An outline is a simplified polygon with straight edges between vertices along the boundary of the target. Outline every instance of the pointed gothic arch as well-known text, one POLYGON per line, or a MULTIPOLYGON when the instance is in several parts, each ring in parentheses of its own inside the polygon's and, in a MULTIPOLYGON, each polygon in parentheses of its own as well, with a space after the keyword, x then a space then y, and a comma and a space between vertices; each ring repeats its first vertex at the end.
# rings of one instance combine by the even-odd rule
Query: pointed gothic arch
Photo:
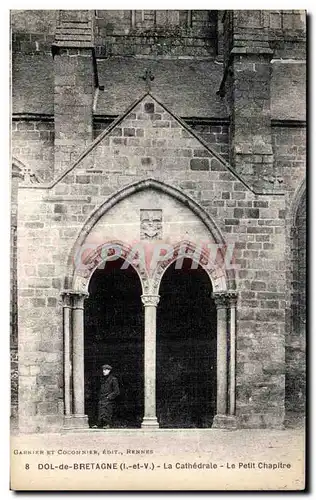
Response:
MULTIPOLYGON (((209 234, 209 241, 220 247, 225 247, 225 241, 216 223, 202 207, 180 189, 154 179, 145 179, 126 186, 111 196, 91 213, 78 234, 75 242, 68 256, 67 269, 64 285, 64 359, 66 426, 87 426, 87 418, 84 409, 84 301, 87 296, 90 277, 98 266, 112 254, 109 250, 109 242, 96 248, 91 248, 85 260, 82 273, 76 267, 76 256, 81 250, 98 221, 114 206, 136 193, 150 189, 163 193, 184 205, 206 229, 204 234, 209 234), (107 246, 106 256, 104 250, 107 246)), ((198 261, 205 269, 213 285, 213 296, 217 310, 217 409, 212 427, 235 427, 235 410, 236 300, 234 269, 226 271, 221 265, 208 268, 207 263, 208 253, 203 248, 198 261)), ((194 260, 198 245, 190 240, 183 241, 173 246, 169 259, 158 260, 157 265, 152 267, 135 263, 129 255, 131 247, 122 241, 111 240, 110 245, 117 245, 121 251, 121 257, 129 262, 137 273, 142 284, 145 332, 144 351, 145 380, 144 387, 144 415, 142 427, 159 427, 156 415, 156 396, 155 392, 156 374, 156 317, 159 300, 159 284, 166 267, 178 259, 181 246, 185 243, 187 257, 194 260)), ((220 261, 225 261, 222 253, 220 261)))
MULTIPOLYGON (((134 194, 147 189, 153 189, 166 194, 183 204, 193 212, 203 223, 207 229, 214 243, 223 246, 225 245, 225 240, 217 224, 199 204, 180 189, 167 184, 152 178, 138 181, 128 185, 113 194, 103 203, 92 212, 78 233, 76 240, 68 256, 66 277, 64 283, 64 289, 69 289, 76 290, 74 280, 76 272, 75 266, 76 256, 90 232, 99 220, 115 205, 134 194)), ((216 291, 224 291, 228 289, 236 290, 234 271, 230 269, 225 275, 225 285, 216 291)), ((77 291, 82 291, 82 289, 77 289, 77 291)))

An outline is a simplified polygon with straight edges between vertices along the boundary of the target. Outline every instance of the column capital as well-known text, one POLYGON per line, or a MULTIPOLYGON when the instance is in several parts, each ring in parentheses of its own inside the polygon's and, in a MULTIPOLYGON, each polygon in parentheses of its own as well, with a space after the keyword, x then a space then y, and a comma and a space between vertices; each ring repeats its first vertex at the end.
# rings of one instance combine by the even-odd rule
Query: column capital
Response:
POLYGON ((236 305, 237 301, 238 295, 236 291, 226 291, 224 292, 216 292, 212 294, 212 298, 213 298, 218 309, 219 308, 227 308, 231 306, 236 305))
POLYGON ((76 309, 83 309, 84 305, 84 300, 89 297, 89 294, 86 292, 76 292, 74 291, 70 293, 73 299, 73 308, 76 309))
POLYGON ((70 290, 62 290, 60 293, 61 298, 62 296, 62 306, 64 307, 68 307, 70 308, 72 304, 72 294, 70 290))
POLYGON ((141 299, 145 307, 150 306, 158 307, 157 306, 159 302, 160 298, 160 296, 159 295, 151 294, 146 294, 141 296, 141 299))
POLYGON ((214 292, 216 293, 212 293, 212 298, 214 299, 215 303, 217 309, 226 308, 228 307, 228 301, 227 292, 214 292))
POLYGON ((238 297, 238 293, 235 291, 230 291, 226 293, 227 299, 228 302, 230 306, 236 306, 238 297))

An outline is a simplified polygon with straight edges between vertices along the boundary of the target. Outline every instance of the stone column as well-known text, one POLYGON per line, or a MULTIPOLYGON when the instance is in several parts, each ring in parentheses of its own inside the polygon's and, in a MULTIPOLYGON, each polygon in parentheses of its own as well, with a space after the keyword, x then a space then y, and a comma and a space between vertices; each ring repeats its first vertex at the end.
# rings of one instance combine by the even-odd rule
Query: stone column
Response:
POLYGON ((145 381, 144 390, 144 417, 142 423, 142 428, 159 428, 156 413, 156 312, 159 301, 159 295, 142 295, 141 298, 145 308, 145 324, 144 349, 145 353, 144 358, 144 377, 145 381))
POLYGON ((219 293, 213 295, 217 310, 217 413, 216 417, 227 414, 227 343, 228 339, 227 332, 227 299, 225 294, 219 293))
POLYGON ((230 337, 229 342, 230 346, 229 365, 229 405, 228 403, 229 411, 229 415, 234 417, 236 409, 236 345, 236 313, 237 295, 234 291, 228 294, 228 298, 230 306, 230 337))
POLYGON ((88 294, 86 293, 77 293, 73 295, 73 333, 72 356, 73 374, 72 378, 73 384, 73 402, 72 427, 84 427, 88 426, 88 419, 84 412, 84 301, 88 294))
POLYGON ((235 428, 235 418, 230 416, 228 412, 228 383, 229 377, 228 370, 229 366, 228 353, 229 338, 228 293, 214 293, 213 296, 217 309, 217 412, 214 419, 212 428, 235 428))
POLYGON ((71 316, 72 308, 72 300, 70 292, 65 291, 61 294, 63 298, 63 325, 64 359, 64 408, 65 420, 71 419, 71 412, 72 408, 71 401, 71 373, 72 369, 71 364, 71 328, 72 314, 71 316))

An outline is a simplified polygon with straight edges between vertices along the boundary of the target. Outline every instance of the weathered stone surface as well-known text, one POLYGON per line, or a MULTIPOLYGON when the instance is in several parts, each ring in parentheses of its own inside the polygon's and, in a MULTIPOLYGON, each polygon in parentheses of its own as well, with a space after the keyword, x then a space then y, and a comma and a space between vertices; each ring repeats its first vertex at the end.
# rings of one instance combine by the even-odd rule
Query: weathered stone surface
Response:
POLYGON ((190 166, 191 170, 209 170, 209 160, 207 159, 191 159, 190 162, 190 166))
MULTIPOLYGON (((280 16, 269 14, 267 23, 255 12, 248 17, 241 17, 236 34, 241 52, 234 55, 234 79, 227 81, 227 99, 232 91, 233 126, 229 122, 223 99, 216 95, 224 67, 212 61, 156 59, 152 92, 164 97, 160 104, 148 94, 106 135, 105 130, 137 96, 144 95, 146 87, 141 71, 149 62, 142 58, 126 61, 116 57, 96 61, 106 90, 100 90, 95 104, 104 116, 93 116, 94 80, 92 53, 90 49, 64 48, 53 59, 47 53, 45 37, 24 39, 14 32, 15 49, 13 79, 17 80, 20 113, 45 112, 41 95, 47 100, 46 117, 14 117, 12 130, 14 155, 35 170, 43 182, 52 179, 55 164, 55 175, 69 169, 94 138, 98 139, 87 155, 54 186, 42 188, 20 188, 13 209, 17 224, 19 331, 19 384, 17 384, 17 351, 12 350, 12 375, 13 413, 17 411, 17 390, 22 410, 21 429, 58 428, 62 426, 63 348, 62 313, 60 293, 69 278, 68 259, 76 238, 86 221, 99 207, 124 188, 145 179, 152 178, 184 193, 214 220, 226 241, 235 245, 236 285, 239 296, 237 316, 237 416, 240 427, 282 427, 285 409, 304 411, 305 399, 305 315, 305 257, 300 249, 305 247, 304 213, 296 222, 296 246, 293 254, 291 235, 293 194, 305 175, 305 124, 271 123, 270 100, 271 65, 260 36, 269 34, 277 54, 293 54, 279 32, 280 16), (254 194, 227 166, 221 158, 232 161, 244 180, 250 184, 256 178, 258 191, 269 185, 269 195, 254 194), (167 104, 172 112, 178 111, 194 134, 169 112, 167 104), (275 184, 282 187, 285 197, 274 194, 275 184), (259 44, 254 40, 252 27, 258 31, 259 44), (23 92, 22 78, 30 78, 23 92), (40 54, 31 54, 39 45, 40 54), (298 320, 289 326, 288 318, 298 320), (55 109, 49 100, 54 95, 55 109), (292 305, 292 286, 295 293, 292 305), (186 78, 190 70, 193 78, 186 78)), ((215 10, 205 17, 205 11, 193 18, 192 32, 185 40, 176 27, 185 23, 178 12, 173 18, 171 31, 161 36, 167 43, 165 54, 155 35, 143 37, 141 24, 137 33, 130 33, 129 11, 102 11, 97 20, 99 31, 96 50, 106 44, 107 54, 120 56, 129 54, 173 56, 188 54, 192 57, 215 55, 215 38, 205 39, 215 25, 215 10)), ((105 218, 95 222, 101 236, 124 239, 127 234, 139 239, 139 210, 146 208, 139 202, 154 204, 162 200, 168 235, 172 238, 185 239, 191 223, 198 224, 186 205, 152 187, 128 198, 111 208, 111 222, 120 221, 117 232, 105 218), (124 224, 134 227, 138 233, 129 233, 124 224)), ((298 51, 305 39, 293 31, 299 20, 293 15, 286 18, 281 15, 289 42, 297 44, 298 51)), ((195 233, 209 240, 201 220, 195 233)), ((287 93, 285 88, 284 95, 274 110, 281 108, 287 93)), ((20 31, 22 19, 20 15, 14 26, 20 31)), ((231 33, 228 28, 223 34, 229 42, 231 33)), ((50 15, 44 24, 51 27, 53 22, 50 15)), ((272 67, 273 79, 279 78, 272 67)), ((97 230, 89 235, 97 239, 97 230)), ((286 73, 297 77, 296 71, 286 73)))

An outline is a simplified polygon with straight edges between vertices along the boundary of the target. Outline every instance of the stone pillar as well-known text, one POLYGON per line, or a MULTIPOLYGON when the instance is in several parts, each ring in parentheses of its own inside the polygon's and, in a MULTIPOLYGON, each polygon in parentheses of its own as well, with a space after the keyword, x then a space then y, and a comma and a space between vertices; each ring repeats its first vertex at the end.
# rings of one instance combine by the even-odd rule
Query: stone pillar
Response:
POLYGON ((93 140, 93 101, 96 83, 95 70, 95 57, 93 39, 93 11, 83 10, 60 10, 59 15, 59 20, 52 49, 54 60, 54 114, 55 136, 55 167, 54 176, 57 177, 74 162, 93 140))
POLYGON ((237 293, 232 292, 228 294, 228 298, 230 306, 230 336, 229 343, 230 347, 229 356, 229 398, 228 407, 230 416, 234 416, 236 411, 236 315, 237 293))
POLYGON ((224 38, 225 53, 223 78, 219 93, 222 97, 226 97, 232 119, 230 131, 231 141, 231 162, 239 175, 258 191, 269 190, 274 190, 282 187, 282 178, 278 176, 275 170, 272 143, 270 94, 271 72, 271 61, 273 54, 269 42, 270 31, 269 20, 269 11, 255 10, 237 11, 226 11, 225 17, 224 38))
MULTIPOLYGON (((212 428, 236 428, 235 416, 229 415, 228 390, 228 382, 231 378, 229 372, 231 365, 231 358, 228 358, 228 352, 230 327, 229 320, 228 309, 229 303, 228 299, 229 297, 227 293, 214 293, 213 296, 217 309, 217 412, 214 419, 212 428)), ((231 348, 230 350, 230 357, 231 355, 231 348)))
POLYGON ((71 418, 72 405, 71 402, 71 376, 72 372, 71 357, 71 339, 72 333, 71 329, 72 319, 72 298, 70 292, 64 291, 66 292, 62 292, 63 302, 63 326, 64 368, 64 407, 65 421, 71 418))
POLYGON ((84 300, 89 294, 79 293, 77 294, 73 294, 73 331, 72 354, 72 362, 73 370, 72 374, 73 392, 73 402, 72 427, 88 427, 88 418, 84 413, 84 408, 85 404, 84 397, 84 300))
POLYGON ((227 299, 225 294, 213 294, 217 310, 217 416, 226 415, 227 413, 227 344, 228 340, 227 331, 227 299))
POLYGON ((145 353, 144 358, 144 377, 145 381, 144 390, 144 408, 144 417, 142 423, 142 428, 159 428, 156 413, 156 312, 159 301, 159 295, 142 295, 141 298, 145 308, 145 324, 144 349, 145 353))

